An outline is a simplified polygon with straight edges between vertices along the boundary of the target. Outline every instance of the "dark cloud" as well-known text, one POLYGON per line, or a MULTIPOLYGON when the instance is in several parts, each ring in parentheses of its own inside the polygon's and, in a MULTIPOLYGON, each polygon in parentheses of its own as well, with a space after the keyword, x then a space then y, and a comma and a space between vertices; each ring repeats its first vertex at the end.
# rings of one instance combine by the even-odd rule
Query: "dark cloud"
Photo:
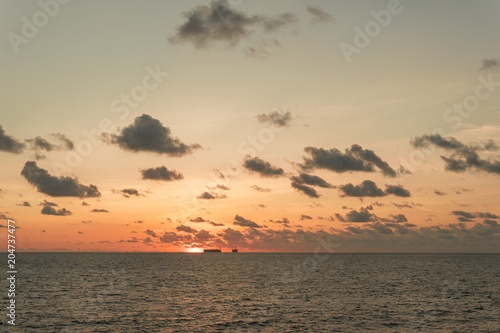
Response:
POLYGON ((112 190, 113 192, 118 193, 122 195, 127 198, 131 197, 129 196, 134 196, 138 197, 140 196, 144 196, 144 194, 141 194, 137 189, 131 188, 127 188, 129 189, 116 190, 112 190))
POLYGON ((6 134, 2 126, 0 124, 0 151, 3 151, 17 154, 22 153, 26 145, 22 143, 15 139, 14 137, 6 135, 6 134))
POLYGON ((169 38, 169 43, 181 43, 188 42, 192 44, 197 48, 203 48, 210 47, 216 44, 221 43, 231 46, 236 46, 239 42, 259 33, 260 32, 268 33, 273 32, 283 27, 294 24, 297 20, 294 14, 286 13, 273 17, 262 15, 250 15, 232 8, 229 4, 227 0, 216 0, 207 5, 201 5, 183 14, 187 20, 177 28, 175 34, 169 38))
POLYGON ((311 216, 302 214, 300 218, 300 220, 307 220, 305 219, 309 220, 313 218, 311 216))
POLYGON ((499 59, 495 58, 489 58, 487 59, 483 59, 482 62, 482 68, 481 66, 480 70, 486 70, 495 69, 499 67, 499 59))
POLYGON ((214 192, 204 192, 196 198, 209 200, 214 199, 222 199, 227 197, 226 195, 222 195, 214 192))
POLYGON ((43 206, 49 206, 54 207, 58 206, 58 204, 53 202, 50 202, 46 200, 45 200, 38 205, 43 206))
POLYGON ((381 197, 387 195, 384 191, 377 186, 374 182, 369 180, 364 180, 361 184, 357 185, 353 185, 351 182, 345 185, 342 185, 338 188, 342 191, 344 196, 359 197, 381 197))
POLYGON ((281 219, 283 220, 271 220, 269 221, 276 224, 280 224, 284 226, 283 227, 289 228, 290 227, 290 223, 289 219, 285 218, 281 219))
POLYGON ((224 224, 223 223, 219 223, 211 221, 204 219, 201 217, 197 217, 193 219, 188 219, 189 222, 198 223, 208 223, 212 225, 213 226, 224 226, 224 224))
POLYGON ((273 166, 268 162, 261 159, 257 157, 251 157, 247 156, 243 164, 244 167, 248 170, 259 173, 263 177, 278 177, 284 175, 284 169, 273 166))
POLYGON ((233 224, 236 225, 246 227, 257 228, 261 228, 263 227, 254 222, 250 220, 248 220, 238 215, 237 214, 234 218, 233 224))
POLYGON ((288 111, 284 113, 281 113, 277 111, 274 111, 267 114, 261 114, 257 115, 257 120, 262 123, 268 123, 274 126, 279 127, 285 127, 289 126, 290 123, 293 118, 292 119, 292 114, 288 111))
POLYGON ((363 149, 360 145, 354 144, 343 153, 339 150, 335 148, 328 150, 321 148, 307 147, 303 150, 311 156, 309 157, 305 157, 304 162, 301 166, 303 170, 309 170, 317 168, 330 170, 339 173, 354 171, 373 172, 375 171, 374 167, 379 168, 385 176, 396 177, 396 171, 390 167, 388 163, 384 161, 371 150, 363 149))
POLYGON ((303 169, 308 170, 317 168, 326 169, 340 173, 348 171, 358 171, 373 172, 373 168, 372 164, 366 163, 361 159, 354 156, 350 152, 343 153, 335 148, 328 150, 321 148, 307 147, 303 150, 311 156, 308 158, 304 158, 303 169))
POLYGON ((391 177, 395 177, 397 174, 394 169, 390 167, 388 163, 384 161, 371 150, 365 149, 358 145, 354 143, 347 151, 353 154, 354 156, 363 160, 366 162, 371 163, 377 167, 382 171, 385 176, 391 177))
POLYGON ((319 196, 315 189, 309 186, 304 185, 293 181, 291 184, 292 187, 297 190, 312 198, 318 198, 319 196))
POLYGON ((386 185, 386 191, 384 191, 388 194, 392 194, 396 196, 403 197, 410 197, 411 195, 411 193, 407 190, 402 187, 403 186, 397 185, 386 185))
POLYGON ((263 188, 257 185, 252 185, 251 188, 257 191, 262 192, 270 192, 272 191, 268 188, 263 188))
POLYGON ((141 220, 137 220, 132 223, 138 224, 142 224, 145 222, 141 220))
POLYGON ((148 115, 144 114, 135 118, 134 123, 120 130, 119 135, 112 135, 105 137, 105 140, 120 147, 125 150, 135 152, 146 151, 176 157, 180 157, 193 152, 193 150, 201 148, 199 144, 188 145, 182 142, 177 138, 172 136, 170 128, 163 126, 159 120, 155 119, 148 115))
POLYGON ((364 210, 356 211, 358 210, 353 210, 349 212, 348 212, 345 217, 339 214, 335 214, 338 220, 342 222, 352 222, 361 223, 374 221, 374 215, 367 211, 368 210, 364 210))
POLYGON ((21 173, 29 183, 36 187, 38 191, 53 197, 61 197, 65 196, 70 197, 100 197, 101 195, 96 186, 92 185, 87 186, 80 184, 76 178, 66 177, 58 177, 52 176, 44 169, 38 167, 35 161, 27 161, 21 173))
POLYGON ((78 231, 78 234, 85 234, 81 231, 78 231))
POLYGON ((44 206, 41 211, 41 214, 45 215, 64 216, 72 215, 72 212, 64 208, 57 210, 52 207, 47 205, 48 206, 44 206))
POLYGON ((24 201, 24 202, 16 204, 17 206, 30 207, 31 207, 30 203, 26 201, 24 201))
POLYGON ((328 13, 322 9, 312 6, 308 6, 307 8, 307 12, 311 14, 314 17, 311 19, 311 23, 313 24, 327 22, 334 22, 334 18, 328 13))
POLYGON ((441 158, 445 163, 445 171, 462 172, 469 170, 474 170, 496 174, 500 174, 500 159, 482 159, 477 152, 486 151, 490 152, 498 150, 498 146, 491 140, 484 142, 469 144, 465 144, 452 137, 444 138, 438 134, 433 134, 431 135, 425 135, 416 138, 411 141, 412 145, 417 148, 423 148, 434 145, 449 152, 449 156, 441 156, 441 158))
POLYGON ((451 214, 457 216, 457 219, 461 222, 474 222, 474 219, 478 218, 489 219, 499 219, 500 217, 495 214, 488 212, 469 212, 458 210, 454 211, 452 211, 451 214))
POLYGON ((159 166, 161 167, 151 168, 140 170, 143 179, 158 180, 169 181, 180 180, 184 178, 183 175, 175 170, 168 170, 168 168, 164 166, 159 166))
POLYGON ((92 223, 93 223, 93 222, 89 220, 90 221, 86 221, 84 220, 80 222, 84 224, 92 223))
POLYGON ((198 232, 194 229, 188 226, 182 225, 178 226, 176 228, 177 231, 180 231, 188 233, 194 233, 198 232))
POLYGON ((333 186, 320 177, 314 175, 310 175, 305 173, 302 173, 298 176, 292 177, 291 179, 297 183, 309 185, 316 186, 324 188, 333 188, 333 186))
POLYGON ((439 196, 443 196, 447 194, 446 193, 438 190, 436 189, 435 188, 434 193, 439 196))
POLYGON ((400 223, 404 222, 408 222, 408 221, 405 215, 401 214, 392 215, 391 213, 390 218, 391 219, 385 219, 385 221, 389 222, 400 223))
POLYGON ((43 150, 49 152, 53 150, 57 149, 57 146, 52 144, 45 139, 39 136, 38 136, 33 139, 29 139, 25 141, 29 144, 30 144, 33 150, 43 150))
POLYGON ((109 211, 105 209, 94 209, 89 212, 102 213, 109 213, 109 211))
POLYGON ((83 201, 81 205, 84 206, 90 206, 88 203, 84 202, 83 201))

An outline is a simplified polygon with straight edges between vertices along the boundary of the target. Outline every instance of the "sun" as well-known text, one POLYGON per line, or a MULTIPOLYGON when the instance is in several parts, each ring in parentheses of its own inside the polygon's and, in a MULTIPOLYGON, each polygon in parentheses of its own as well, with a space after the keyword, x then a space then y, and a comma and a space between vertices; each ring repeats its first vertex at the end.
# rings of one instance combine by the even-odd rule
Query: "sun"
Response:
POLYGON ((188 248, 184 250, 186 251, 184 252, 191 253, 201 253, 203 252, 203 248, 188 248))

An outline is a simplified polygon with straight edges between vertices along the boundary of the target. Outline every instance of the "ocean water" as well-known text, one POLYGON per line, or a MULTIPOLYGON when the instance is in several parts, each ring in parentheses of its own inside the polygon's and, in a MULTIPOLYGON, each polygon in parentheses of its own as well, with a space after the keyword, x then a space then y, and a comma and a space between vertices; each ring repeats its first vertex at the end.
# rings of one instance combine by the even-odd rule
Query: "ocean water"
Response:
MULTIPOLYGON (((169 253, 18 253, 16 327, 7 326, 3 319, 0 331, 31 332, 500 332, 500 255, 470 254, 350 254, 211 253, 207 254, 169 253)), ((7 301, 6 292, 2 292, 4 306, 7 301)))

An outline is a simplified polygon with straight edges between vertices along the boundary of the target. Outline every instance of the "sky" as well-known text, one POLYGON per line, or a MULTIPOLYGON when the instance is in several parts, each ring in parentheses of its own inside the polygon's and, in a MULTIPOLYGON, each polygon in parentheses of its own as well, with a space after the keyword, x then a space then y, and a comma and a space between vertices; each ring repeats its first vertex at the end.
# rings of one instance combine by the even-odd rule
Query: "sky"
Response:
POLYGON ((500 51, 498 45, 500 5, 499 1, 312 1, 221 0, 217 1, 74 1, 62 0, 20 1, 6 0, 0 4, 1 61, 0 78, 0 235, 4 243, 8 218, 16 221, 17 248, 22 251, 156 251, 195 252, 220 246, 224 252, 235 246, 244 252, 500 252, 498 190, 500 183, 500 51))

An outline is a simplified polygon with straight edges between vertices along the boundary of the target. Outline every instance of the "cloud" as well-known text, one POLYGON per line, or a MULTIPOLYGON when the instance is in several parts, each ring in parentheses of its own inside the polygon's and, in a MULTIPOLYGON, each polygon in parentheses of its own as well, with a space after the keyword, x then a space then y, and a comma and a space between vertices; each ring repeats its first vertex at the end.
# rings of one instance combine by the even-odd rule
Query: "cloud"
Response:
POLYGON ((248 220, 238 215, 237 214, 234 218, 233 224, 236 225, 245 227, 256 228, 261 228, 263 227, 254 222, 250 220, 248 220))
POLYGON ((374 215, 369 212, 369 211, 365 210, 361 210, 358 212, 357 210, 353 210, 349 212, 348 212, 345 217, 337 213, 335 215, 339 221, 344 222, 354 222, 358 223, 365 222, 369 222, 374 221, 374 215))
POLYGON ((89 220, 89 221, 82 220, 81 223, 85 224, 92 223, 93 223, 93 222, 89 220))
POLYGON ((271 192, 271 189, 267 188, 263 188, 257 185, 252 185, 251 188, 259 192, 271 192))
POLYGON ((438 134, 432 134, 414 138, 411 142, 412 145, 417 148, 425 148, 434 145, 451 153, 447 156, 441 156, 441 158, 445 163, 445 171, 462 172, 469 170, 474 170, 496 174, 500 174, 500 159, 488 159, 488 160, 480 158, 478 152, 485 151, 491 152, 498 150, 498 146, 491 140, 484 142, 469 144, 465 144, 452 137, 444 138, 438 134))
POLYGON ((17 140, 11 136, 6 135, 4 130, 2 126, 0 124, 0 151, 3 151, 18 154, 22 153, 26 145, 22 143, 17 140))
POLYGON ((300 218, 300 220, 307 220, 305 219, 310 220, 313 218, 311 216, 302 214, 300 218))
POLYGON ((207 5, 201 5, 183 14, 186 19, 184 23, 177 27, 174 35, 169 37, 169 42, 174 44, 187 42, 193 45, 197 48, 207 48, 220 43, 228 45, 232 47, 237 45, 241 41, 247 39, 252 35, 258 34, 257 31, 267 33, 273 32, 281 28, 292 24, 297 21, 295 15, 289 13, 285 13, 274 17, 262 15, 249 15, 243 12, 233 9, 229 4, 227 0, 216 0, 207 5))
POLYGON ((157 180, 170 181, 180 180, 184 178, 184 176, 180 173, 175 170, 168 170, 168 168, 164 166, 160 166, 160 167, 144 169, 140 170, 143 179, 157 180))
POLYGON ((498 219, 500 218, 498 215, 488 212, 469 212, 458 210, 454 211, 452 211, 451 214, 457 216, 457 220, 461 222, 474 222, 474 219, 478 218, 489 219, 498 219))
POLYGON ((222 184, 218 184, 215 186, 208 189, 215 190, 217 189, 229 191, 231 189, 227 186, 222 184))
POLYGON ((26 142, 30 147, 31 150, 35 151, 35 155, 36 159, 42 159, 46 157, 40 152, 42 151, 49 152, 57 150, 71 150, 75 148, 73 142, 64 135, 60 133, 55 133, 51 135, 56 138, 59 142, 59 144, 54 144, 43 138, 39 136, 35 137, 36 138, 26 140, 26 142))
POLYGON ((119 135, 109 135, 103 138, 108 142, 114 144, 127 151, 138 152, 143 151, 169 155, 167 156, 180 157, 192 153, 194 150, 202 147, 198 144, 190 145, 183 143, 177 138, 172 136, 170 128, 163 126, 159 120, 155 119, 148 115, 144 114, 135 118, 134 123, 120 130, 119 135))
POLYGON ((446 193, 438 190, 436 189, 434 189, 434 193, 439 196, 443 196, 447 194, 446 193))
POLYGON ((309 157, 305 157, 304 162, 301 166, 303 170, 321 169, 325 169, 340 173, 351 171, 373 172, 375 171, 374 167, 379 168, 385 176, 394 177, 396 176, 396 171, 390 167, 388 163, 384 161, 371 150, 364 150, 361 146, 354 144, 343 153, 339 150, 335 148, 328 150, 321 148, 307 147, 303 150, 311 156, 309 157))
POLYGON ((205 199, 209 200, 214 199, 222 199, 228 197, 225 195, 221 195, 217 193, 213 192, 203 192, 202 194, 197 197, 197 198, 201 199, 205 199))
POLYGON ((198 232, 194 229, 188 226, 182 225, 178 226, 176 228, 177 231, 180 231, 188 233, 194 233, 198 232))
POLYGON ((319 195, 315 189, 309 186, 298 183, 294 181, 292 181, 291 184, 292 187, 297 190, 312 198, 319 198, 319 195))
POLYGON ((298 176, 292 177, 291 179, 297 183, 309 185, 316 186, 324 188, 333 188, 333 186, 320 177, 314 175, 310 175, 305 173, 302 173, 298 176))
POLYGON ((81 197, 79 198, 88 197, 100 197, 101 195, 96 186, 91 184, 92 185, 87 186, 80 184, 76 178, 66 177, 58 177, 52 176, 44 169, 38 167, 35 161, 27 161, 21 173, 29 183, 36 187, 38 191, 53 197, 81 197))
POLYGON ((412 202, 407 202, 397 203, 391 202, 392 205, 400 209, 407 208, 413 208, 417 206, 422 206, 421 204, 412 202))
POLYGON ((283 227, 289 228, 290 227, 290 223, 289 219, 285 218, 281 219, 283 220, 271 220, 269 221, 276 224, 280 224, 284 226, 283 227))
POLYGON ((64 216, 72 215, 72 212, 64 208, 57 210, 52 207, 47 205, 48 206, 44 206, 41 211, 41 214, 45 215, 64 216))
POLYGON ((24 201, 24 202, 16 204, 17 206, 30 207, 31 207, 30 203, 26 201, 24 201))
POLYGON ((499 59, 495 58, 488 58, 482 60, 482 68, 481 66, 480 70, 486 70, 495 69, 499 67, 499 59))
POLYGON ((44 206, 50 206, 54 207, 58 206, 58 204, 53 202, 50 202, 46 200, 44 200, 44 201, 39 204, 39 205, 44 206))
POLYGON ((189 222, 198 223, 208 223, 212 225, 213 226, 224 226, 224 224, 223 223, 219 223, 203 219, 204 218, 198 217, 193 219, 188 219, 189 222))
POLYGON ((89 212, 100 213, 109 213, 109 211, 105 209, 93 209, 89 212))
POLYGON ((81 231, 78 231, 78 234, 85 234, 81 231))
POLYGON ((84 206, 90 206, 88 203, 84 202, 83 201, 81 205, 84 206))
POLYGON ((386 185, 386 191, 384 191, 388 194, 392 194, 396 196, 403 197, 410 197, 411 195, 411 193, 407 190, 402 187, 403 186, 397 185, 386 185))
POLYGON ((259 173, 263 177, 278 177, 284 175, 284 169, 273 166, 269 163, 257 157, 253 157, 247 156, 244 162, 243 166, 247 169, 251 171, 259 173))
POLYGON ((136 196, 136 197, 140 196, 144 196, 144 194, 141 194, 137 189, 131 188, 127 188, 129 189, 116 190, 114 189, 112 190, 113 192, 122 194, 124 197, 128 198, 131 196, 136 196))
POLYGON ((158 237, 156 233, 153 231, 149 229, 148 229, 145 231, 143 232, 152 237, 156 237, 154 238, 158 237))
POLYGON ((261 123, 268 123, 274 126, 279 127, 288 127, 289 125, 292 120, 292 114, 288 111, 284 113, 281 113, 277 111, 274 111, 267 114, 264 113, 257 115, 257 120, 261 123))
POLYGON ((388 163, 384 161, 371 150, 364 149, 359 145, 353 144, 350 149, 346 150, 352 154, 352 155, 365 161, 371 163, 380 169, 381 169, 384 175, 390 177, 395 177, 397 174, 394 169, 390 167, 388 163))
POLYGON ((307 8, 307 12, 311 14, 314 17, 311 19, 311 23, 314 24, 326 22, 334 22, 334 18, 328 13, 322 9, 312 6, 308 6, 307 8))
POLYGON ((382 189, 378 188, 374 182, 369 180, 365 180, 359 185, 354 185, 350 183, 343 185, 339 186, 340 191, 344 193, 343 196, 360 197, 381 197, 387 195, 382 189))

